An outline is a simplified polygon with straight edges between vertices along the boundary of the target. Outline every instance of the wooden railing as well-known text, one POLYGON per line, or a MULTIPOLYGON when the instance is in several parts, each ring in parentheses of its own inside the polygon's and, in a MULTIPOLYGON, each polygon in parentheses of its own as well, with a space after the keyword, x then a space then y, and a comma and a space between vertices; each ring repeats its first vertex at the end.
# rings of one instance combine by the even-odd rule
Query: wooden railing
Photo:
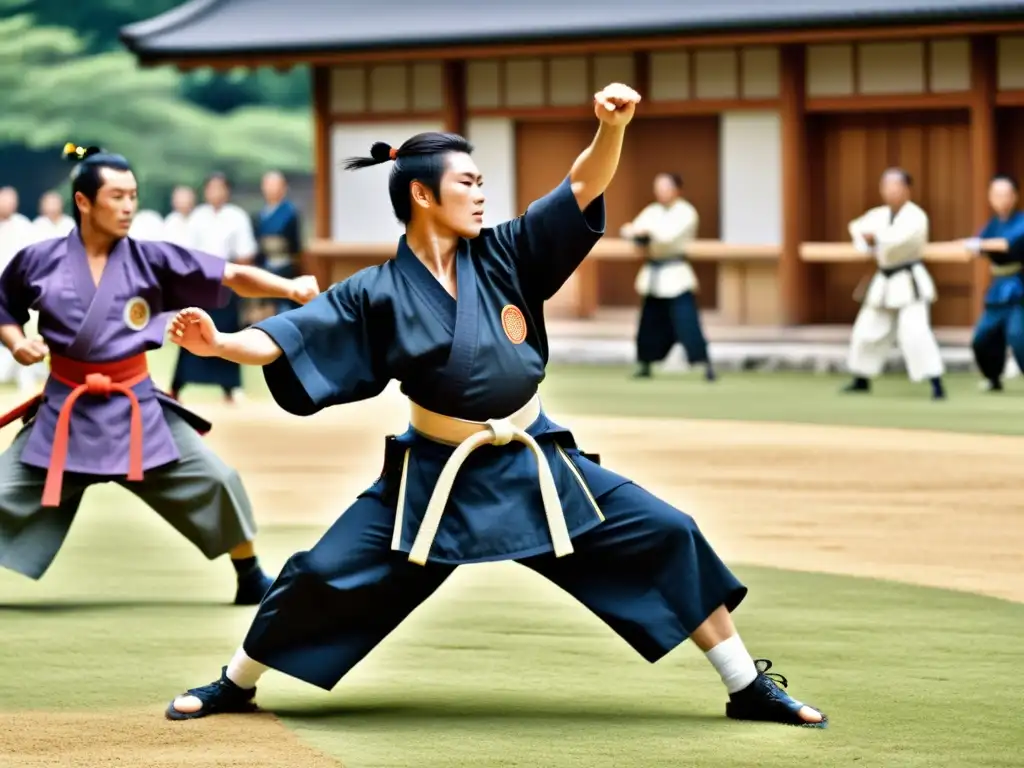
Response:
MULTIPOLYGON (((695 262, 713 262, 717 264, 717 314, 725 322, 742 325, 777 324, 783 316, 778 279, 777 263, 782 249, 777 245, 727 243, 716 240, 696 240, 687 247, 688 257, 695 262)), ((607 237, 599 241, 582 265, 548 305, 551 314, 584 318, 593 316, 598 309, 602 280, 622 281, 625 274, 635 275, 631 262, 638 269, 643 260, 642 251, 630 241, 607 237)), ((366 267, 383 263, 395 254, 395 243, 342 243, 329 240, 313 240, 308 245, 305 256, 307 270, 316 275, 323 286, 342 280, 366 267)), ((803 261, 817 263, 870 263, 872 256, 858 252, 850 243, 807 242, 801 246, 800 256, 803 261)), ((959 243, 930 243, 923 254, 926 262, 966 263, 973 257, 959 243)))
MULTIPOLYGON (((801 245, 800 256, 803 261, 818 263, 872 261, 874 256, 857 251, 851 243, 809 242, 801 245)), ((960 242, 927 243, 922 256, 925 262, 948 263, 965 263, 973 259, 973 254, 966 250, 960 242)))
MULTIPOLYGON (((714 262, 718 264, 718 283, 719 313, 731 321, 742 324, 774 322, 779 312, 777 286, 775 280, 776 264, 781 252, 779 245, 739 245, 713 240, 696 240, 687 248, 689 259, 698 262, 714 262)), ((584 317, 591 317, 598 310, 602 264, 607 262, 634 263, 638 270, 643 258, 642 251, 630 241, 606 236, 598 242, 587 259, 548 305, 551 314, 584 317)), ((367 266, 383 263, 395 254, 395 243, 342 243, 329 240, 313 240, 308 244, 305 256, 306 270, 317 276, 323 286, 342 280, 367 266)), ((621 268, 607 278, 621 280, 621 268)))

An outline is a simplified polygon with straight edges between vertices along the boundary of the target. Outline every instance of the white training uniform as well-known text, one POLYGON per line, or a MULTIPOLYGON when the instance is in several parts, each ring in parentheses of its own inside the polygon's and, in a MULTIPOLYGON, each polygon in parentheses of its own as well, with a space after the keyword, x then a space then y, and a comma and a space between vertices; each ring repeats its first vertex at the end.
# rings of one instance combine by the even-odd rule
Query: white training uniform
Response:
POLYGON ((173 211, 164 219, 163 240, 182 247, 191 247, 189 223, 190 218, 177 211, 173 211))
POLYGON ((136 212, 127 236, 135 240, 152 241, 164 241, 164 219, 158 212, 148 209, 144 209, 136 212))
MULTIPOLYGON (((203 204, 195 208, 188 219, 188 235, 191 247, 231 262, 250 262, 256 257, 258 249, 250 217, 237 205, 228 203, 217 209, 208 204, 203 204)), ((220 313, 230 313, 230 318, 213 317, 219 326, 229 330, 229 324, 242 327, 243 308, 236 298, 226 306, 216 311, 220 313)))
MULTIPOLYGON (((74 219, 63 213, 56 221, 42 215, 31 221, 34 233, 33 242, 39 242, 66 237, 75 227, 74 219)), ((39 389, 45 381, 48 375, 48 367, 45 361, 29 366, 17 366, 15 375, 19 390, 23 393, 30 394, 39 389)), ((23 332, 28 339, 38 335, 38 312, 29 309, 29 319, 23 328, 23 332)))
MULTIPOLYGON (((42 239, 32 221, 20 214, 16 213, 9 218, 0 222, 0 272, 4 270, 17 253, 26 247, 42 239)), ((28 367, 20 366, 6 347, 0 344, 0 382, 9 382, 16 379, 20 389, 24 391, 30 389, 36 377, 32 369, 37 366, 28 367)), ((37 334, 36 319, 30 312, 30 320, 24 331, 28 337, 37 334)))
POLYGON ((39 216, 32 222, 37 234, 37 240, 40 242, 51 239, 62 238, 66 236, 74 229, 75 225, 73 218, 63 213, 56 222, 44 216, 39 216))
POLYGON ((690 264, 684 260, 687 245, 696 238, 699 225, 699 213, 688 201, 679 198, 668 206, 655 202, 645 207, 632 223, 634 230, 649 232, 650 242, 646 249, 648 259, 638 272, 634 285, 636 292, 642 296, 651 296, 657 298, 673 298, 698 288, 697 278, 690 264), (666 261, 661 264, 649 262, 666 261))
POLYGON ((188 226, 191 247, 230 261, 250 262, 257 255, 258 247, 249 215, 237 205, 227 203, 218 210, 207 204, 199 205, 189 217, 188 226))
POLYGON ((898 343, 905 360, 909 378, 915 382, 941 376, 945 371, 938 344, 930 325, 930 305, 938 298, 935 284, 921 260, 923 249, 929 239, 929 220, 927 214, 913 202, 906 202, 894 217, 889 206, 876 207, 850 223, 849 230, 855 247, 862 252, 874 254, 879 268, 869 284, 853 327, 848 365, 854 375, 867 378, 879 375, 894 342, 898 343), (875 247, 869 246, 864 239, 865 234, 875 235, 875 247))

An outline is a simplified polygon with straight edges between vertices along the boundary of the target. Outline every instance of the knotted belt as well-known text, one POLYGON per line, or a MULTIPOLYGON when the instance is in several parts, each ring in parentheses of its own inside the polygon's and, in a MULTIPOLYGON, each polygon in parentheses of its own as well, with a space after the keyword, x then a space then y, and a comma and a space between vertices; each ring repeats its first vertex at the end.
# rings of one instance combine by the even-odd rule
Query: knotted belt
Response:
POLYGON ((51 377, 72 389, 64 401, 58 415, 53 441, 51 457, 43 492, 42 503, 43 507, 55 507, 60 505, 63 475, 67 456, 72 411, 77 400, 84 394, 107 398, 116 393, 126 396, 131 403, 128 480, 136 481, 143 479, 143 428, 141 408, 137 397, 132 388, 150 377, 145 353, 118 361, 105 363, 85 363, 51 354, 51 377))
POLYGON ((1018 262, 1005 264, 997 264, 993 262, 990 267, 992 275, 996 277, 1003 277, 1013 275, 1022 272, 1022 264, 1018 262))
POLYGON ((537 463, 539 484, 545 513, 556 557, 560 557, 573 553, 573 548, 560 499, 548 461, 537 442, 525 431, 541 414, 540 396, 535 395, 528 403, 508 417, 480 422, 459 419, 432 412, 411 402, 411 425, 416 432, 433 441, 456 446, 438 477, 409 555, 409 561, 421 565, 426 563, 454 484, 457 473, 472 452, 484 445, 504 446, 514 441, 524 444, 532 451, 537 463))

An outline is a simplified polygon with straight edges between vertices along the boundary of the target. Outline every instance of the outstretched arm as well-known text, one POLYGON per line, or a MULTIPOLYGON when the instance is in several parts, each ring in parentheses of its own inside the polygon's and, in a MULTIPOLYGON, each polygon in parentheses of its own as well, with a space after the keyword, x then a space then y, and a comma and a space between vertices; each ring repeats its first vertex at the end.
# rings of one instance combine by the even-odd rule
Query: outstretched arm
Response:
POLYGON ((230 262, 225 264, 222 284, 243 298, 271 298, 288 299, 300 304, 305 304, 320 293, 316 278, 311 276, 302 276, 292 279, 282 278, 268 271, 252 266, 230 262))
POLYGON ((320 293, 315 277, 303 276, 290 280, 252 266, 233 263, 201 251, 164 242, 136 242, 136 246, 159 275, 163 296, 164 311, 172 311, 190 307, 214 308, 225 304, 231 291, 244 298, 286 298, 305 305, 320 293))
POLYGON ((626 127, 634 116, 635 108, 641 97, 635 90, 623 84, 613 83, 595 95, 595 113, 600 121, 598 130, 591 144, 578 157, 570 170, 570 180, 573 194, 581 210, 585 209, 606 191, 615 175, 619 161, 626 127))
POLYGON ((871 215, 874 209, 866 213, 850 222, 848 226, 848 230, 854 245, 858 252, 868 254, 873 253, 874 247, 874 233, 867 230, 871 215))
POLYGON ((1014 225, 1003 232, 1001 237, 983 237, 980 241, 980 250, 992 253, 1005 253, 1024 258, 1024 217, 1019 217, 1014 225))
POLYGON ((170 323, 168 333, 171 341, 200 357, 218 357, 241 365, 260 366, 268 365, 280 357, 282 350, 268 334, 254 328, 249 328, 233 333, 220 333, 207 312, 197 308, 187 308, 177 313, 170 323))

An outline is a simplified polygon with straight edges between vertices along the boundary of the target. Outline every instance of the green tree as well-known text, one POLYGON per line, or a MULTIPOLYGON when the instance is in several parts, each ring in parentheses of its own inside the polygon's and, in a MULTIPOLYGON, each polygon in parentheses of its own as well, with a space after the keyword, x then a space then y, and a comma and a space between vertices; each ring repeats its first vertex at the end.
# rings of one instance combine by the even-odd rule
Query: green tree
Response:
MULTIPOLYGON (((183 0, 47 0, 8 0, 12 12, 30 13, 38 26, 56 26, 73 29, 82 40, 82 55, 124 50, 119 38, 121 28, 135 22, 152 18, 183 4, 183 0)), ((289 72, 279 72, 271 68, 255 70, 236 69, 225 72, 202 70, 187 73, 178 80, 180 92, 186 99, 215 112, 225 113, 242 106, 263 104, 294 108, 311 108, 310 75, 308 67, 297 67, 289 72)))
MULTIPOLYGON (((66 141, 104 146, 130 157, 139 177, 144 205, 165 209, 168 192, 176 183, 195 184, 214 167, 225 171, 242 183, 251 182, 271 166, 287 172, 306 172, 311 166, 311 128, 308 110, 289 111, 263 106, 248 107, 220 116, 180 98, 180 75, 170 68, 140 69, 132 56, 119 50, 84 56, 86 45, 71 29, 34 25, 31 16, 22 14, 0 19, 0 144, 20 145, 32 150, 52 149, 55 154, 66 141)), ((16 0, 0 0, 0 12, 15 5, 16 0)))

